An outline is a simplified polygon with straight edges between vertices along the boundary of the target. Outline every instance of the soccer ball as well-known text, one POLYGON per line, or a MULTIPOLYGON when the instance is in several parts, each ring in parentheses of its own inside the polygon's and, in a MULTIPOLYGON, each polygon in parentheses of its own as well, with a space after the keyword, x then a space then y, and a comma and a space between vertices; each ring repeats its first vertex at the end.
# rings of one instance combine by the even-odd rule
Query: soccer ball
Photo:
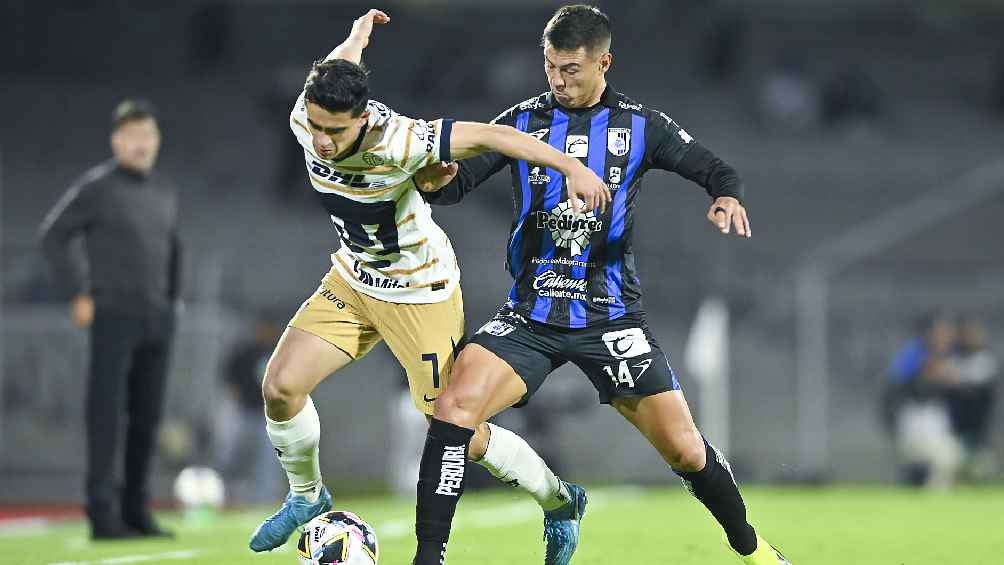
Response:
POLYGON ((223 505, 225 494, 224 484, 218 473, 212 469, 207 467, 192 466, 184 469, 180 472, 174 483, 174 493, 176 498, 185 509, 189 510, 201 508, 218 509, 223 505))
POLYGON ((305 526, 298 542, 298 554, 299 562, 304 565, 375 565, 378 560, 378 548, 376 535, 373 528, 355 514, 344 511, 329 511, 316 517, 305 526))

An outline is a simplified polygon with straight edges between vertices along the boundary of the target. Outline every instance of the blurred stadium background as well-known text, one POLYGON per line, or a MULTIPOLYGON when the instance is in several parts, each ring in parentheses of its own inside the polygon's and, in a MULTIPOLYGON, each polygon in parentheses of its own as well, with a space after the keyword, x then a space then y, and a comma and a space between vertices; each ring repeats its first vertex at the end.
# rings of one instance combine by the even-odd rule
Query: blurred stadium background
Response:
MULTIPOLYGON (((651 323, 678 371, 699 420, 706 420, 700 396, 709 394, 685 367, 684 352, 698 307, 709 297, 720 297, 729 308, 728 419, 714 418, 712 439, 725 444, 741 481, 816 481, 893 483, 898 469, 878 410, 890 358, 909 336, 915 317, 936 307, 982 315, 994 350, 1004 351, 1004 89, 1004 5, 994 0, 773 0, 598 2, 614 25, 612 85, 649 106, 663 109, 744 176, 754 236, 751 241, 721 238, 705 223, 705 194, 679 177, 657 172, 647 176, 635 244, 651 323)), ((146 96, 159 106, 164 141, 158 168, 175 179, 182 191, 186 305, 174 353, 165 419, 169 428, 191 430, 191 449, 176 445, 157 460, 158 498, 169 499, 170 481, 183 465, 211 461, 212 413, 225 394, 220 368, 234 343, 248 335, 260 311, 283 323, 316 286, 338 241, 328 219, 312 199, 286 119, 310 63, 340 42, 354 17, 372 4, 306 0, 154 1, 90 0, 35 2, 13 0, 0 6, 0 201, 2 228, 2 364, 0 368, 0 505, 78 502, 81 494, 85 333, 73 327, 47 276, 35 235, 42 217, 80 172, 107 157, 107 115, 122 96, 146 96)), ((509 106, 546 89, 538 44, 541 29, 559 2, 414 0, 379 3, 395 20, 377 32, 365 56, 377 98, 407 115, 487 121, 509 106)), ((378 488, 390 479, 391 417, 404 376, 384 346, 320 387, 314 396, 323 420, 322 458, 327 484, 378 488)), ((585 378, 567 367, 554 375, 533 403, 562 410, 539 435, 531 419, 524 432, 577 480, 613 483, 673 483, 654 451, 611 410, 599 407, 585 378)), ((470 331, 490 316, 510 286, 501 264, 512 207, 506 175, 499 175, 460 206, 433 210, 459 252, 470 331)), ((1004 461, 1004 418, 997 414, 992 434, 998 459, 1004 461)))

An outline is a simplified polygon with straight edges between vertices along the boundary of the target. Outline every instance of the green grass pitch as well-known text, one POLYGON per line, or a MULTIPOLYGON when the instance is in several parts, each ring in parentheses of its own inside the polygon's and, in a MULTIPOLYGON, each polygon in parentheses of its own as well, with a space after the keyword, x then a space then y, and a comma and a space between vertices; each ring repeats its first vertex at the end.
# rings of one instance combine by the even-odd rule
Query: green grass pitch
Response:
MULTIPOLYGON (((845 486, 819 489, 750 487, 744 489, 753 524, 797 565, 1004 565, 1004 487, 966 488, 945 495, 888 488, 845 486)), ((580 546, 573 563, 577 565, 725 565, 739 563, 722 543, 717 525, 701 506, 678 487, 644 488, 590 488, 590 505, 584 521, 580 546)), ((0 563, 7 565, 52 564, 125 565, 131 563, 198 564, 296 564, 294 540, 281 550, 259 556, 246 549, 247 536, 270 510, 265 508, 224 514, 207 523, 189 523, 177 514, 163 514, 163 521, 178 532, 176 540, 90 543, 82 522, 65 523, 43 529, 0 532, 0 563)), ((464 495, 446 560, 449 565, 517 565, 542 563, 541 512, 532 502, 511 491, 464 495)), ((398 565, 411 563, 414 501, 376 497, 350 498, 335 492, 336 508, 357 512, 375 526, 381 545, 380 563, 398 565)))

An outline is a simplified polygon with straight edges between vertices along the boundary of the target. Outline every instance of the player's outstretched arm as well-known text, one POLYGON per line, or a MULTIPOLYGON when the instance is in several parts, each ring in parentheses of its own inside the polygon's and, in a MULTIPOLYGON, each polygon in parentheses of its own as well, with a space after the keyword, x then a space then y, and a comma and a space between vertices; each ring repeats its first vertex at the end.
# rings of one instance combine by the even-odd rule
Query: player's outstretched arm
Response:
POLYGON ((508 126, 486 124, 471 122, 457 122, 453 124, 450 139, 450 154, 452 159, 464 159, 486 152, 495 151, 511 158, 549 167, 562 173, 566 177, 568 194, 574 208, 590 210, 598 208, 604 211, 611 198, 608 187, 596 174, 578 160, 563 153, 527 134, 508 126))
POLYGON ((325 60, 342 59, 358 64, 361 62, 362 52, 369 42, 374 23, 379 24, 389 23, 390 17, 382 11, 375 9, 371 9, 353 23, 352 29, 348 37, 330 53, 326 56, 325 60))

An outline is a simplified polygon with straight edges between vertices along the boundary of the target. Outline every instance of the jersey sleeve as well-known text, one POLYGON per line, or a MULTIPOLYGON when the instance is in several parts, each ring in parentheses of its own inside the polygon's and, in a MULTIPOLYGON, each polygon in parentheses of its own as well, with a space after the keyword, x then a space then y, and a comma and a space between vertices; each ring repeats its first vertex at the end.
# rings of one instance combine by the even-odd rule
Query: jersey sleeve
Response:
MULTIPOLYGON (((428 193, 422 193, 423 198, 432 205, 452 205, 458 203, 479 185, 509 164, 510 160, 507 156, 497 152, 485 152, 470 158, 460 161, 458 173, 452 181, 436 192, 428 193)), ((490 122, 492 124, 515 126, 515 106, 505 111, 490 122)))
POLYGON ((711 198, 732 197, 743 203, 745 189, 737 171, 702 145, 666 114, 661 112, 653 112, 650 116, 649 122, 652 126, 646 130, 646 146, 653 148, 646 157, 648 167, 674 172, 704 188, 711 198))
POLYGON ((303 148, 312 150, 312 135, 308 127, 304 93, 301 92, 290 112, 289 121, 289 125, 291 132, 303 148))
POLYGON ((452 119, 443 119, 428 121, 395 115, 390 120, 386 142, 386 155, 389 162, 410 174, 427 165, 450 161, 450 141, 453 123, 452 119))
POLYGON ((650 139, 646 139, 646 146, 652 148, 647 156, 649 167, 673 172, 684 156, 695 144, 695 139, 667 115, 662 112, 655 111, 650 116, 646 136, 650 139))

